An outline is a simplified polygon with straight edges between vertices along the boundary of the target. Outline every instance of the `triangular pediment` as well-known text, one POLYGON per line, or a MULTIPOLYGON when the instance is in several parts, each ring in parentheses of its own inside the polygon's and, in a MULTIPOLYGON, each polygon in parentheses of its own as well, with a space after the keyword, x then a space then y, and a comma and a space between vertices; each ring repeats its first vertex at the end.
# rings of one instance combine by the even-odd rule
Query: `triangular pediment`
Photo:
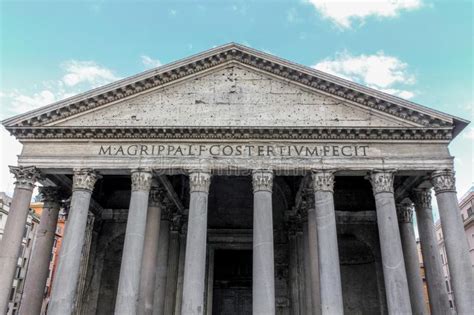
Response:
POLYGON ((6 120, 2 122, 13 134, 19 136, 21 132, 40 128, 99 127, 196 127, 204 126, 227 127, 290 127, 294 126, 313 128, 327 127, 390 128, 415 128, 448 129, 456 134, 466 126, 467 121, 354 83, 307 67, 301 66, 244 46, 231 43, 140 74, 6 120))
POLYGON ((255 70, 247 66, 233 62, 211 70, 203 74, 189 77, 184 80, 90 111, 48 124, 47 126, 76 127, 187 127, 191 126, 196 127, 325 127, 421 127, 422 124, 401 119, 397 117, 339 99, 333 96, 310 90, 304 87, 255 70))

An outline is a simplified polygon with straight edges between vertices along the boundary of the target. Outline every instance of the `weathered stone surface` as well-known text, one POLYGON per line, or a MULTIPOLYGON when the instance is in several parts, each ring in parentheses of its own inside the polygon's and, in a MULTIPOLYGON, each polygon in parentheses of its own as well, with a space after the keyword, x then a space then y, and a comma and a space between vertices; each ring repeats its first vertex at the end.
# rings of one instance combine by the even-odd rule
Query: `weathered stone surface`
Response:
POLYGON ((116 126, 120 125, 135 126, 316 126, 386 126, 397 127, 414 125, 383 114, 370 111, 326 95, 310 91, 291 83, 258 72, 241 65, 231 65, 227 67, 216 69, 211 72, 137 96, 132 99, 119 102, 86 114, 52 124, 58 126, 116 126))

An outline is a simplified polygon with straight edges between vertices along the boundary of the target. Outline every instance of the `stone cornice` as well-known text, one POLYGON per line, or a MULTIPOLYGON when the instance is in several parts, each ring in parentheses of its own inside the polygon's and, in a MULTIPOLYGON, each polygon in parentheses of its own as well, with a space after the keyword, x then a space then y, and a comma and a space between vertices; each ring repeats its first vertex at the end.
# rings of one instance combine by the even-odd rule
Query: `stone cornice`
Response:
POLYGON ((336 140, 382 140, 415 141, 424 140, 449 142, 453 137, 452 128, 379 128, 341 127, 279 127, 263 127, 259 128, 249 127, 124 127, 111 128, 107 127, 72 127, 68 128, 62 127, 13 127, 8 130, 19 139, 145 139, 264 139, 285 139, 336 140))
POLYGON ((236 44, 228 44, 185 59, 111 84, 31 112, 8 119, 2 122, 7 128, 25 126, 42 126, 114 102, 126 99, 132 96, 205 71, 211 68, 231 62, 236 62, 283 79, 292 81, 307 88, 328 94, 399 118, 426 127, 445 127, 452 126, 458 123, 463 127, 467 122, 404 100, 310 68, 298 65, 276 57, 236 44))

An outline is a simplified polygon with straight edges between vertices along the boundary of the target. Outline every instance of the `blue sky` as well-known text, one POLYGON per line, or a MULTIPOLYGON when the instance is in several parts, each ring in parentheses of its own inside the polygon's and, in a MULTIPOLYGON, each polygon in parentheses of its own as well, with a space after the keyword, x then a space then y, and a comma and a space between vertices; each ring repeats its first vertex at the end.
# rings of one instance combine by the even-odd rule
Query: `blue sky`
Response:
MULTIPOLYGON (((231 41, 244 44, 308 66, 313 66, 375 88, 404 97, 426 106, 468 119, 473 121, 473 31, 473 1, 384 0, 348 1, 321 0, 293 1, 215 1, 1 1, 0 96, 0 120, 74 94, 231 41)), ((470 125, 449 147, 455 156, 458 175, 458 192, 461 196, 473 182, 473 150, 474 130, 470 125)), ((16 156, 22 148, 1 128, 0 191, 12 192, 12 178, 8 175, 7 164, 16 164, 16 156)))

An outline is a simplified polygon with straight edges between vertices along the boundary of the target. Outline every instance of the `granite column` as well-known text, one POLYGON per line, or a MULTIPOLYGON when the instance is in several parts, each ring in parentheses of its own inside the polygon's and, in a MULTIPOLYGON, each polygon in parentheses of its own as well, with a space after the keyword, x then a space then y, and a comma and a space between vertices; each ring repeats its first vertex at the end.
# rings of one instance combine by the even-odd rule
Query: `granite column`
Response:
POLYGON ((474 310, 474 280, 473 271, 469 255, 469 249, 456 193, 454 172, 450 170, 434 171, 431 179, 436 195, 441 223, 447 255, 449 269, 451 277, 451 282, 454 293, 454 299, 456 310, 458 314, 472 314, 474 310))
POLYGON ((317 219, 313 189, 306 189, 304 194, 305 198, 304 202, 307 209, 308 240, 308 246, 310 274, 311 296, 312 314, 318 315, 321 314, 321 299, 320 280, 319 259, 318 250, 317 219))
POLYGON ((169 246, 168 263, 166 285, 165 303, 164 310, 164 315, 173 315, 175 310, 176 294, 178 277, 179 251, 180 246, 179 241, 179 231, 182 223, 180 215, 175 214, 172 219, 171 226, 169 246))
POLYGON ((137 310, 139 293, 140 271, 142 260, 144 244, 148 205, 149 194, 151 186, 152 174, 150 170, 140 169, 136 169, 131 171, 131 196, 125 236, 118 289, 115 307, 115 314, 125 314, 129 315, 136 314, 137 310))
POLYGON ((73 179, 72 195, 68 219, 65 226, 65 230, 61 248, 59 254, 59 261, 55 276, 53 281, 51 298, 48 311, 48 315, 65 315, 72 314, 74 306, 74 301, 76 296, 77 282, 79 278, 81 257, 86 235, 86 229, 91 196, 98 176, 92 169, 75 169, 73 179))
POLYGON ((449 314, 451 311, 449 304, 449 298, 445 283, 438 243, 435 232, 431 203, 431 189, 415 189, 410 197, 414 203, 417 220, 417 224, 421 246, 424 267, 427 283, 431 313, 434 315, 440 315, 449 314))
POLYGON ((39 178, 40 174, 36 168, 32 166, 28 167, 16 167, 10 166, 10 172, 16 177, 15 186, 11 205, 4 231, 3 237, 0 244, 0 314, 6 314, 11 290, 18 261, 24 231, 26 223, 33 190, 35 186, 35 182, 39 178))
MULTIPOLYGON (((310 246, 318 246, 319 264, 320 279, 321 311, 322 314, 342 314, 344 309, 343 306, 343 301, 338 248, 336 222, 333 193, 334 185, 334 173, 331 171, 317 171, 312 174, 315 208, 315 216, 317 228, 317 238, 318 244, 310 244, 310 246)), ((311 216, 308 212, 308 222, 311 216)))
POLYGON ((397 205, 397 211, 402 247, 404 258, 408 284, 411 304, 413 314, 420 315, 427 314, 427 310, 425 307, 423 289, 423 284, 420 271, 420 266, 413 225, 413 208, 411 202, 405 202, 397 205))
POLYGON ((210 173, 202 171, 192 171, 189 176, 190 188, 190 200, 187 235, 185 260, 183 290, 183 296, 181 314, 186 315, 204 315, 205 270, 206 260, 207 230, 208 198, 211 177, 210 173))
POLYGON ((369 178, 372 185, 375 200, 378 229, 382 256, 383 270, 386 293, 388 312, 391 314, 412 314, 410 302, 409 291, 399 228, 398 223, 393 189, 394 171, 375 171, 370 173, 369 178))
POLYGON ((138 314, 146 314, 148 315, 153 313, 153 304, 155 284, 156 274, 156 266, 158 258, 158 249, 161 215, 161 205, 160 200, 163 196, 163 191, 156 187, 153 187, 150 192, 149 201, 149 208, 148 206, 144 246, 140 279, 138 310, 138 314))
POLYGON ((46 284, 49 273, 49 268, 57 225, 59 210, 60 210, 58 188, 54 187, 40 187, 39 191, 43 202, 43 207, 39 225, 36 232, 35 241, 35 245, 31 255, 31 259, 34 263, 30 264, 26 275, 24 291, 20 307, 20 314, 39 314, 41 310, 44 294, 46 284))
POLYGON ((170 225, 168 209, 164 209, 164 214, 162 211, 161 218, 159 240, 157 245, 158 249, 158 256, 156 268, 155 284, 154 293, 154 298, 153 315, 160 315, 164 314, 165 297, 166 289, 167 273, 168 261, 169 245, 170 225))
POLYGON ((253 314, 270 315, 275 315, 275 294, 274 261, 272 203, 273 172, 268 170, 257 170, 253 172, 252 184, 253 182, 254 202, 253 237, 253 270, 252 289, 253 301, 252 299, 253 314))

